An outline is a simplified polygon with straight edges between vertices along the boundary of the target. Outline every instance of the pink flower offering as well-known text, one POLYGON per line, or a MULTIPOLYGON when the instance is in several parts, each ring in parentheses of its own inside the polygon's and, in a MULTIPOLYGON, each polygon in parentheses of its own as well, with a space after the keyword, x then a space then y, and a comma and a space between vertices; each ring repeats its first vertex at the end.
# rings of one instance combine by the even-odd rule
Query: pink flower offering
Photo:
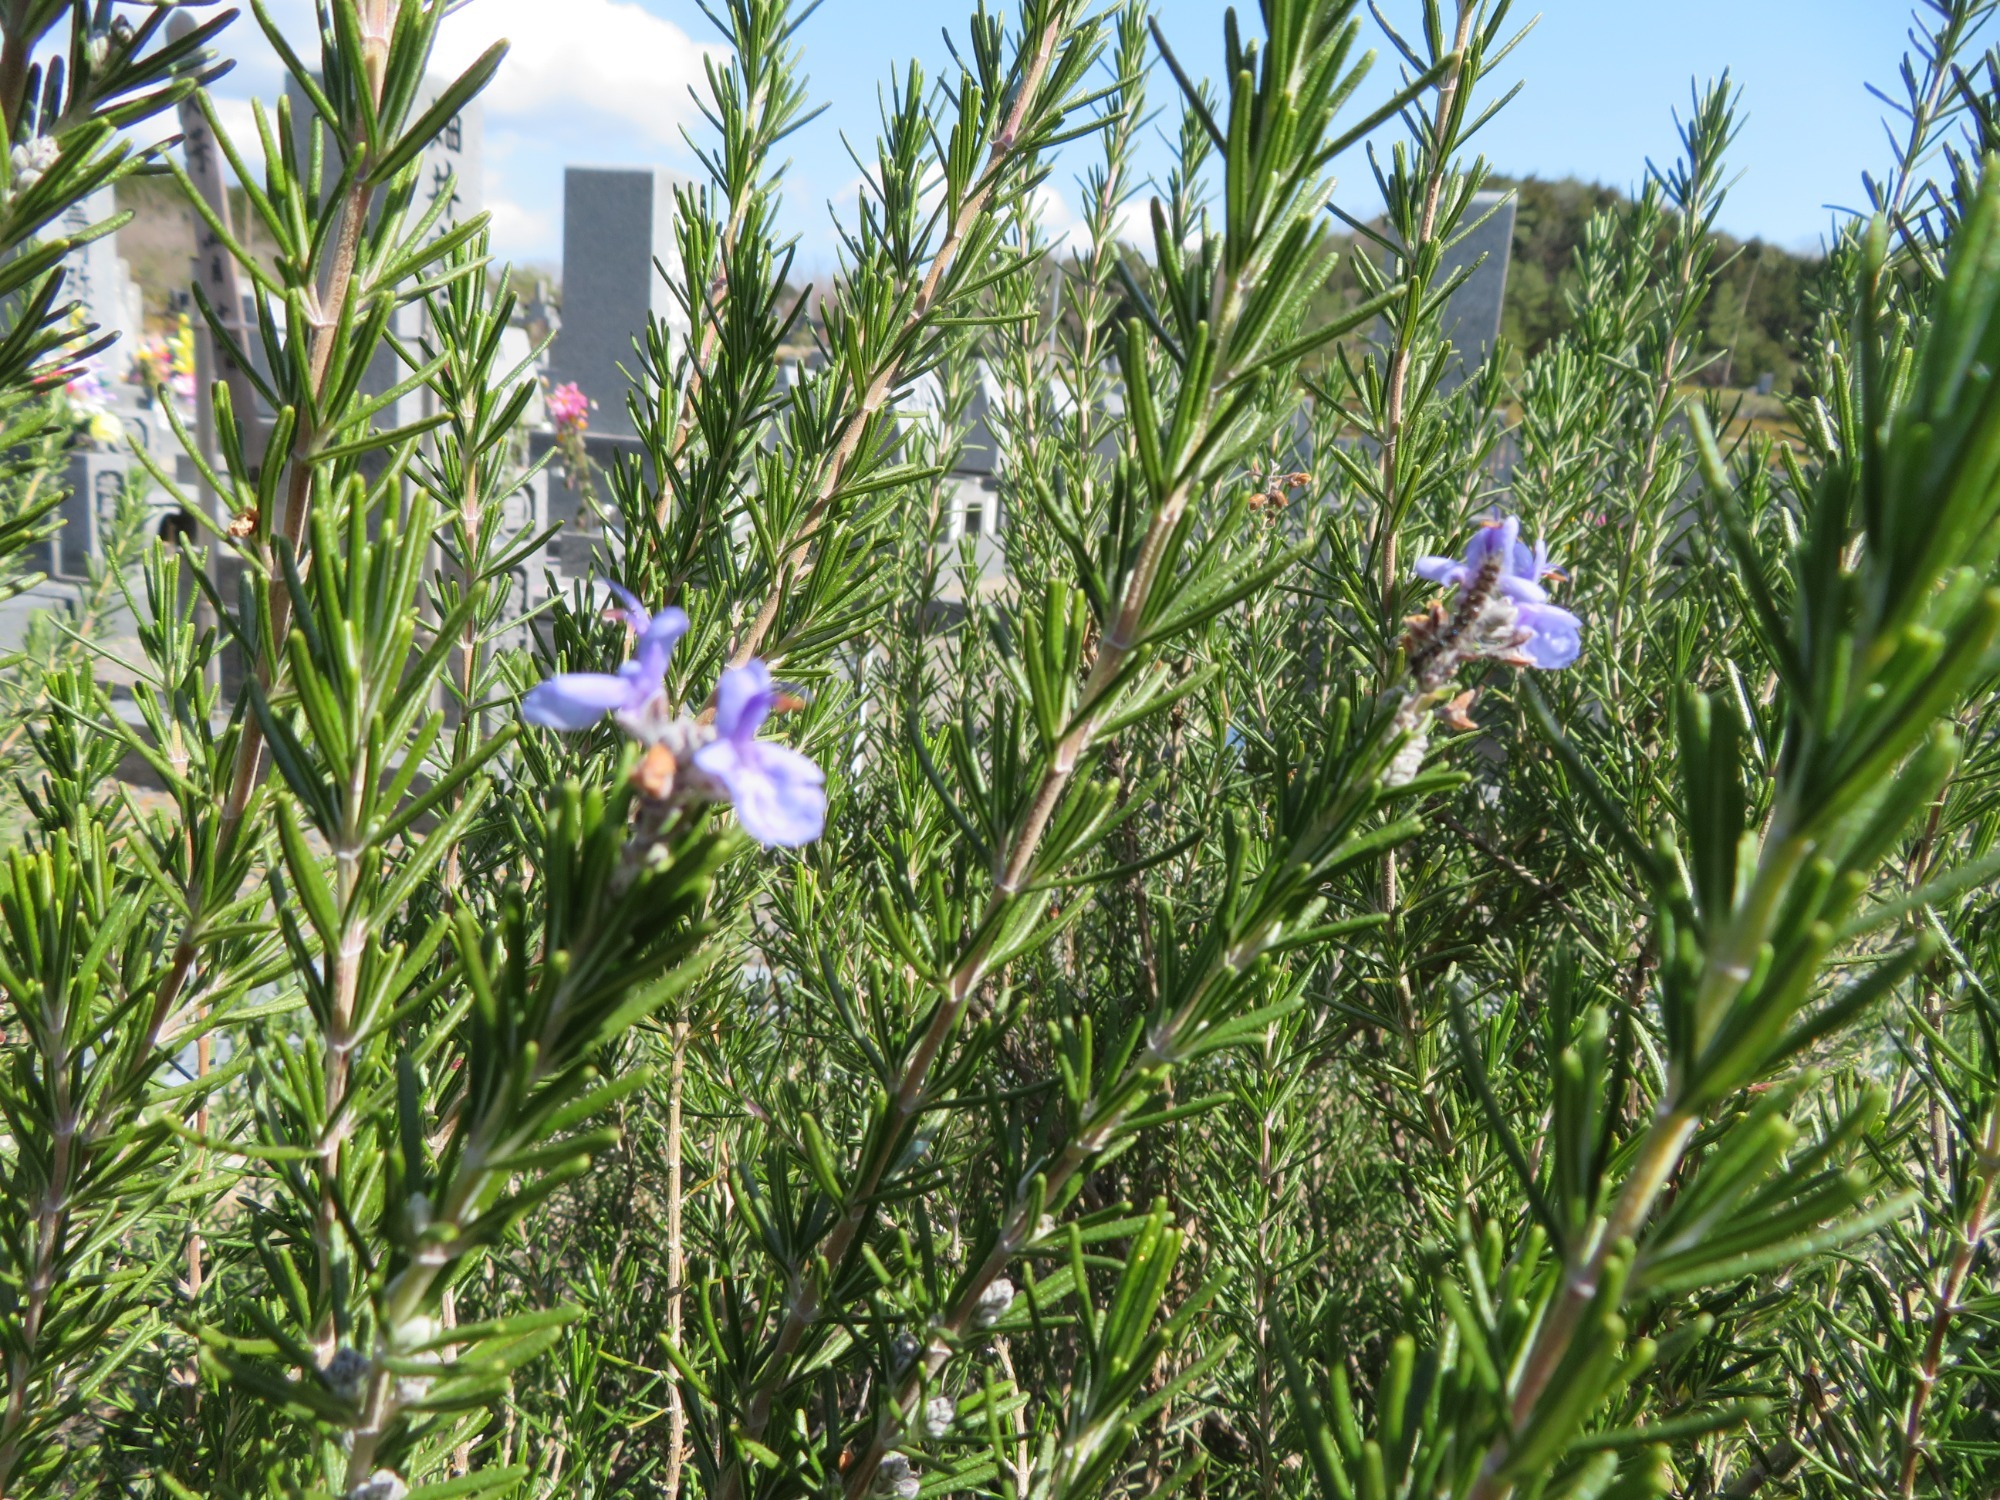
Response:
POLYGON ((546 405, 549 418, 558 431, 566 433, 581 432, 588 428, 588 412, 594 405, 574 381, 551 387, 547 394, 546 405))

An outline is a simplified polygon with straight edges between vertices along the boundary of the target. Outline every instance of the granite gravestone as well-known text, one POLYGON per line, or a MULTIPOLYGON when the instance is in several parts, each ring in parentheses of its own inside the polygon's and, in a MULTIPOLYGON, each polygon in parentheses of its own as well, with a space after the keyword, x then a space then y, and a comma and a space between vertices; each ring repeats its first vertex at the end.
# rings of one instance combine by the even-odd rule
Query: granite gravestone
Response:
MULTIPOLYGON (((405 231, 422 222, 435 206, 439 212, 426 234, 432 241, 474 217, 484 210, 483 105, 476 97, 447 120, 420 156, 415 193, 406 215, 405 231)), ((374 355, 361 387, 365 394, 380 395, 406 379, 409 372, 386 342, 374 355)), ((408 424, 432 414, 425 391, 409 393, 374 419, 379 427, 408 424)), ((398 310, 390 323, 392 333, 412 349, 426 328, 421 304, 408 304, 398 310)), ((417 95, 408 118, 413 122, 422 118, 454 80, 431 75, 417 95)), ((295 79, 287 79, 287 92, 296 128, 304 140, 306 124, 313 116, 312 105, 295 79)), ((330 151, 326 175, 329 188, 338 171, 330 151)))
MULTIPOLYGON (((429 233, 433 239, 466 222, 484 210, 483 133, 483 106, 476 97, 451 116, 423 152, 416 200, 410 212, 420 218, 437 206, 439 214, 429 233)), ((435 78, 428 81, 411 113, 417 118, 430 108, 451 80, 435 78)))
MULTIPOLYGON (((982 361, 960 417, 959 448, 947 482, 953 494, 943 540, 954 542, 964 536, 985 536, 997 529, 998 447, 992 429, 992 414, 1000 402, 999 384, 989 365, 982 361)), ((897 411, 913 439, 922 433, 927 441, 935 439, 935 429, 943 422, 943 394, 937 374, 927 371, 897 398, 897 411)), ((802 370, 797 378, 781 380, 781 389, 802 379, 802 370)))
POLYGON ((1518 200, 1510 193, 1489 191, 1476 194, 1465 218, 1472 227, 1443 257, 1439 277, 1449 278, 1471 268, 1468 278, 1453 292, 1442 317, 1442 331, 1459 353, 1441 383, 1446 390, 1457 388, 1479 372, 1500 337, 1518 200))
MULTIPOLYGON (((446 121, 421 155, 415 195, 407 215, 407 226, 420 222, 433 206, 441 204, 439 216, 429 233, 432 239, 478 214, 484 208, 483 142, 483 105, 476 97, 446 121)), ((296 79, 287 78, 287 98, 301 145, 309 139, 309 125, 314 119, 314 107, 296 79)), ((436 74, 427 78, 411 107, 409 121, 416 122, 432 107, 454 80, 436 74)), ((330 144, 326 145, 325 189, 330 192, 338 173, 338 162, 330 144)), ((325 121, 318 122, 325 141, 325 121)))
MULTIPOLYGON (((137 339, 144 325, 141 295, 116 247, 116 233, 102 236, 72 250, 64 260, 63 298, 76 302, 84 322, 96 325, 96 336, 115 335, 117 341, 95 358, 100 374, 107 385, 115 385, 129 372, 137 339)), ((116 215, 115 189, 107 184, 70 207, 59 222, 59 233, 65 236, 79 234, 116 215)))
POLYGON ((678 275, 674 189, 687 179, 665 169, 569 167, 566 171, 562 294, 559 330, 551 352, 549 378, 552 384, 575 383, 596 405, 590 419, 590 432, 601 438, 632 438, 635 434, 625 402, 632 385, 625 372, 635 368, 634 339, 643 338, 649 317, 663 317, 682 339, 687 333, 686 316, 654 262, 678 275))
MULTIPOLYGON (((450 118, 422 153, 415 197, 409 210, 409 223, 419 223, 436 208, 437 215, 426 234, 433 241, 484 211, 483 135, 483 106, 476 97, 450 118)), ((364 389, 380 394, 408 376, 407 372, 386 345, 374 358, 364 389)), ((402 398, 393 412, 385 411, 377 421, 398 424, 413 422, 435 414, 428 391, 416 391, 402 398)), ((413 348, 425 331, 425 311, 419 303, 400 308, 393 325, 397 336, 413 348)), ((411 111, 411 119, 421 118, 452 80, 435 77, 428 79, 411 111)))
MULTIPOLYGON (((134 351, 143 332, 143 304, 140 292, 116 246, 115 232, 78 247, 65 257, 63 297, 77 304, 77 318, 96 327, 92 339, 112 335, 115 341, 90 361, 107 409, 130 442, 152 449, 154 434, 137 389, 129 383, 134 351)), ((175 506, 121 446, 76 448, 68 455, 65 498, 59 509, 62 524, 47 546, 47 571, 58 578, 85 578, 92 559, 101 556, 121 498, 129 485, 145 494, 154 524, 175 506)), ((58 223, 61 234, 76 235, 116 214, 115 190, 107 185, 71 207, 58 223)))

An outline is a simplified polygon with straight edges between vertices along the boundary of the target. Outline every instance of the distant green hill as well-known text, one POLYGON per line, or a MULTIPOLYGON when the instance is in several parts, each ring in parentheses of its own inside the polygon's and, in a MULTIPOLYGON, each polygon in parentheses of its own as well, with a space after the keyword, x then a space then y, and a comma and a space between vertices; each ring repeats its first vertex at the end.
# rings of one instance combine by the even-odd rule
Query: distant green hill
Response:
MULTIPOLYGON (((1789 391, 1798 375, 1800 341, 1813 325, 1805 294, 1820 265, 1819 258, 1797 255, 1758 239, 1745 242, 1717 235, 1718 262, 1727 262, 1700 319, 1701 331, 1709 347, 1723 356, 1705 375, 1712 383, 1747 387, 1767 373, 1775 376, 1778 391, 1789 391)), ((1574 257, 1588 219, 1597 212, 1628 206, 1628 198, 1616 190, 1571 179, 1548 181, 1532 178, 1494 183, 1515 190, 1518 200, 1512 265, 1503 317, 1504 336, 1523 354, 1534 354, 1572 324, 1565 294, 1575 286, 1574 257)))
MULTIPOLYGON (((1769 373, 1779 393, 1790 392, 1799 375, 1801 342, 1814 323, 1805 295, 1822 262, 1816 257, 1798 255, 1759 240, 1744 242, 1717 235, 1718 263, 1724 266, 1699 320, 1700 337, 1717 358, 1702 375, 1705 382, 1747 388, 1769 373)), ((1503 333, 1516 362, 1540 351, 1572 326, 1567 294, 1576 288, 1575 254, 1593 214, 1629 208, 1630 198, 1617 190, 1573 179, 1493 179, 1492 186, 1514 190, 1518 198, 1511 267, 1503 313, 1503 333)), ((1352 272, 1344 266, 1329 285, 1322 305, 1327 315, 1359 298, 1352 272)))

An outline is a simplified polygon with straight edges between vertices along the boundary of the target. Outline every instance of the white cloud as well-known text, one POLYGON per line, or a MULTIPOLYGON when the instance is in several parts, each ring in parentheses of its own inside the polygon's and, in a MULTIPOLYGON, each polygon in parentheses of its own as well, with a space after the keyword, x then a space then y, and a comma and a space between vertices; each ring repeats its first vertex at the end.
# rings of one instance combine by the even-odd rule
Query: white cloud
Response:
POLYGON ((507 198, 489 198, 486 204, 491 220, 491 232, 494 245, 503 254, 545 254, 550 252, 556 240, 555 222, 550 214, 533 210, 507 198))
POLYGON ((1033 190, 1032 203, 1047 242, 1058 251, 1069 251, 1082 248, 1085 242, 1083 222, 1070 205, 1065 195, 1051 180, 1045 179, 1033 190))
POLYGON ((1121 243, 1151 251, 1154 245, 1151 206, 1154 194, 1142 192, 1127 199, 1119 208, 1114 218, 1113 235, 1121 243))
POLYGON ((689 87, 707 88, 702 59, 727 49, 696 42, 677 26, 625 0, 472 0, 445 21, 433 57, 433 71, 454 77, 496 41, 505 38, 512 44, 506 59, 483 97, 489 116, 533 117, 542 126, 568 112, 588 112, 618 120, 654 142, 680 145, 679 128, 695 116, 689 87))
MULTIPOLYGON (((1034 205, 1038 212, 1045 237, 1059 251, 1081 253, 1089 246, 1089 227, 1061 189, 1051 180, 1044 180, 1034 191, 1034 205)), ((1139 195, 1127 199, 1113 215, 1112 236, 1121 243, 1151 248, 1150 195, 1139 195)))

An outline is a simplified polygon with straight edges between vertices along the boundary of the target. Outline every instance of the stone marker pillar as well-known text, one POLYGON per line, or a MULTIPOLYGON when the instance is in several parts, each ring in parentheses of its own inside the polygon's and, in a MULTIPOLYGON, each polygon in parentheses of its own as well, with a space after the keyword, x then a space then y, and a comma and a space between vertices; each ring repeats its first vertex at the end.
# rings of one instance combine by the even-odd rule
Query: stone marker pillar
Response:
MULTIPOLYGON (((227 354, 202 316, 193 320, 195 343, 197 423, 196 439, 205 459, 220 472, 214 385, 219 382, 227 387, 230 405, 244 441, 245 455, 253 462, 260 462, 265 426, 259 418, 258 399, 249 374, 227 354)), ((246 306, 237 265, 214 228, 190 209, 194 222, 196 252, 192 268, 194 283, 229 335, 246 351, 256 345, 255 333, 246 321, 246 306)), ((230 235, 240 241, 240 232, 233 220, 222 155, 205 116, 190 95, 178 109, 186 173, 203 202, 230 235)), ((206 513, 218 526, 227 527, 232 517, 222 513, 222 501, 204 481, 199 482, 200 497, 206 513)), ((196 27, 191 17, 179 11, 169 23, 169 36, 178 38, 196 27)), ((214 555, 211 551, 211 579, 219 585, 223 581, 214 572, 214 555)))
MULTIPOLYGON (((422 153, 415 197, 410 207, 407 222, 414 227, 437 206, 440 211, 427 236, 432 242, 484 211, 483 134, 483 105, 476 97, 448 120, 422 153)), ((380 394, 407 377, 409 372, 386 345, 376 354, 363 389, 380 394)), ((384 425, 414 422, 435 414, 431 393, 423 389, 403 397, 393 410, 383 412, 377 420, 384 425)), ((391 326, 396 336, 413 348, 426 330, 426 312, 420 304, 410 304, 399 310, 391 326)), ((452 80, 435 76, 428 78, 411 111, 413 121, 430 108, 452 80)))
MULTIPOLYGON (((420 157, 416 189, 405 220, 406 230, 421 222, 435 204, 443 206, 428 233, 433 240, 484 211, 483 136, 483 105, 476 97, 446 121, 420 157)), ((386 343, 375 352, 361 386, 363 394, 380 395, 408 378, 409 370, 386 343)), ((411 392, 374 418, 379 428, 407 424, 431 414, 426 391, 411 392)), ((424 330, 424 308, 416 303, 399 308, 389 324, 392 334, 413 349, 424 330)), ((299 140, 307 140, 315 109, 295 80, 287 78, 287 95, 299 140)), ((436 74, 427 78, 412 105, 409 117, 413 123, 427 112, 453 80, 436 74)), ((326 176, 329 188, 338 171, 335 150, 328 142, 326 176)))
MULTIPOLYGON (((116 250, 116 235, 111 233, 76 248, 64 260, 63 298, 76 302, 80 319, 94 326, 93 340, 110 334, 115 341, 92 358, 111 413, 119 420, 130 440, 145 445, 148 435, 139 421, 137 393, 126 383, 143 326, 143 306, 140 291, 116 250)), ((156 514, 170 509, 165 494, 153 491, 150 476, 132 460, 122 445, 114 449, 77 448, 67 456, 66 495, 58 511, 63 525, 47 544, 48 572, 59 578, 79 579, 87 576, 91 560, 101 555, 120 497, 128 483, 144 488, 156 514)), ((72 206, 59 220, 59 233, 77 235, 116 215, 115 189, 108 184, 72 206)))
MULTIPOLYGON (((433 239, 470 220, 484 210, 483 133, 483 106, 476 96, 446 121, 439 134, 423 150, 416 202, 410 212, 420 218, 441 202, 442 211, 430 234, 433 239)), ((452 80, 434 77, 428 80, 412 112, 414 118, 429 108, 452 80)))
POLYGON ((633 340, 643 338, 649 316, 665 317, 683 340, 687 332, 685 315, 654 263, 656 259, 671 275, 679 275, 679 256, 674 234, 674 188, 687 180, 665 169, 569 167, 566 171, 561 325, 550 355, 550 383, 574 382, 598 405, 590 417, 590 433, 614 438, 635 436, 625 402, 632 385, 622 371, 637 368, 633 340))
MULTIPOLYGON (((82 317, 98 329, 93 337, 114 334, 115 342, 95 357, 106 386, 115 386, 129 370, 142 325, 142 298, 125 262, 117 254, 115 232, 77 247, 64 260, 65 278, 62 296, 79 304, 82 317)), ((71 206, 59 221, 58 231, 65 236, 81 233, 116 215, 115 189, 107 184, 71 206)))
POLYGON ((1511 192, 1489 191, 1476 194, 1465 218, 1477 226, 1444 254, 1439 275, 1444 279, 1472 266, 1470 277, 1453 293, 1442 316, 1442 333, 1455 344, 1459 357, 1447 371, 1441 383, 1445 390, 1457 388, 1479 372, 1500 337, 1518 201, 1511 192))

